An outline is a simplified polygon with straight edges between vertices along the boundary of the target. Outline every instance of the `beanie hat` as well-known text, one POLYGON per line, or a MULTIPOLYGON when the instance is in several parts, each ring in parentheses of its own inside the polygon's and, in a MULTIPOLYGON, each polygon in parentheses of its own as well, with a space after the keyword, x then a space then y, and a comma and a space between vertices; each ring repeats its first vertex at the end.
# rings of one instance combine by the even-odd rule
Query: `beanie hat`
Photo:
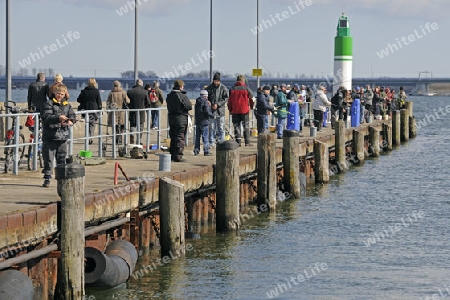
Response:
POLYGON ((208 96, 208 91, 206 90, 201 90, 200 93, 201 96, 208 96))
POLYGON ((183 85, 184 87, 184 82, 180 79, 178 79, 174 81, 174 89, 180 89, 183 85))
POLYGON ((270 86, 267 85, 263 87, 263 90, 270 90, 270 86))
POLYGON ((220 76, 221 76, 220 72, 216 72, 214 75, 213 80, 219 80, 220 82, 220 76))

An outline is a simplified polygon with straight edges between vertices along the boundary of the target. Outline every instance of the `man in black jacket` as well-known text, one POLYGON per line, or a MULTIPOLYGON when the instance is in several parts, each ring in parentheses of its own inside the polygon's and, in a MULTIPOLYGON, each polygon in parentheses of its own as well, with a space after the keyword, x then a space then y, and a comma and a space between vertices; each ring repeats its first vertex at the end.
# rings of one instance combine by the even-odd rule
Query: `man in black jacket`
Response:
POLYGON ((183 154, 185 143, 185 136, 188 124, 188 112, 192 109, 192 105, 184 90, 184 83, 181 79, 177 79, 174 83, 173 89, 167 96, 166 102, 167 104, 169 124, 170 128, 169 133, 171 141, 170 144, 170 150, 172 161, 179 162, 184 162, 183 154))
MULTIPOLYGON (((142 139, 142 130, 144 129, 145 117, 145 113, 144 109, 150 107, 150 102, 148 92, 144 88, 142 79, 137 79, 136 84, 133 88, 127 91, 127 95, 130 100, 129 109, 140 109, 139 116, 139 124, 137 124, 137 112, 130 112, 129 119, 130 117, 130 131, 133 132, 137 131, 140 132, 139 138, 142 139)), ((137 139, 136 140, 133 134, 130 138, 130 143, 134 143, 137 139)))
POLYGON ((35 107, 36 111, 37 112, 41 112, 43 106, 47 100, 47 95, 49 90, 49 86, 48 85, 45 81, 45 77, 44 73, 38 73, 37 76, 36 82, 34 82, 29 85, 28 92, 28 98, 27 96, 29 110, 31 110, 33 106, 35 107))

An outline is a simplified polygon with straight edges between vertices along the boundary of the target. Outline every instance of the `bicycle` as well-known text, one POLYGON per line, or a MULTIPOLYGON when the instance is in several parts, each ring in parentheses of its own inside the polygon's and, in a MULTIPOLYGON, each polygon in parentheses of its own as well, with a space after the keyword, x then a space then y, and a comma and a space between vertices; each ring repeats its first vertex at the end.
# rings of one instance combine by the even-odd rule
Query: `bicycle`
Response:
MULTIPOLYGON (((28 128, 30 132, 30 136, 29 143, 33 144, 35 141, 34 131, 35 129, 35 119, 37 115, 29 115, 27 118, 25 125, 28 128)), ((39 168, 43 168, 42 145, 42 122, 39 122, 38 135, 38 147, 37 158, 39 162, 39 168)), ((27 162, 28 170, 32 170, 33 168, 34 145, 29 145, 28 147, 27 158, 27 162)), ((34 109, 28 112, 33 112, 36 110, 34 109)))
MULTIPOLYGON (((5 102, 5 107, 9 112, 12 116, 12 124, 10 129, 6 130, 5 146, 10 146, 15 144, 16 124, 15 126, 17 116, 14 116, 14 114, 18 114, 26 111, 17 106, 15 101, 9 100, 5 102), (8 105, 9 102, 13 104, 13 106, 8 105)), ((14 147, 6 147, 4 151, 5 157, 4 169, 4 173, 7 173, 12 169, 15 158, 15 151, 14 147)), ((18 166, 20 165, 22 160, 25 153, 25 145, 24 145, 19 148, 19 153, 18 166)), ((19 139, 18 144, 25 144, 25 137, 24 136, 21 131, 23 126, 19 125, 19 139)))

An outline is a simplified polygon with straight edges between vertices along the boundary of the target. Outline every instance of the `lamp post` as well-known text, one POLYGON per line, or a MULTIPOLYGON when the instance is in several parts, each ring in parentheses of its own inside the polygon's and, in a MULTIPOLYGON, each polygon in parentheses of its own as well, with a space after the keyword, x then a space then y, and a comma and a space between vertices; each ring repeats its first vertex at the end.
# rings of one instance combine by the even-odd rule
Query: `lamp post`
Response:
MULTIPOLYGON (((10 0, 6 0, 6 68, 5 77, 6 81, 5 102, 5 106, 7 105, 7 101, 8 101, 12 100, 11 93, 12 80, 11 79, 11 45, 10 22, 10 0)), ((6 124, 6 128, 10 128, 11 126, 11 122, 10 118, 7 118, 6 124)))
MULTIPOLYGON (((260 44, 259 35, 259 30, 257 30, 257 69, 259 69, 259 42, 260 44)), ((259 22, 259 0, 257 0, 257 27, 255 28, 258 28, 259 22)), ((260 84, 260 76, 257 76, 257 88, 259 88, 260 84)))
POLYGON ((135 4, 135 34, 134 53, 134 82, 135 80, 135 83, 139 76, 138 71, 138 0, 134 0, 135 4))
POLYGON ((213 46, 213 39, 212 41, 213 35, 213 0, 210 0, 210 54, 209 52, 210 60, 210 82, 212 82, 213 76, 213 60, 212 56, 213 46))

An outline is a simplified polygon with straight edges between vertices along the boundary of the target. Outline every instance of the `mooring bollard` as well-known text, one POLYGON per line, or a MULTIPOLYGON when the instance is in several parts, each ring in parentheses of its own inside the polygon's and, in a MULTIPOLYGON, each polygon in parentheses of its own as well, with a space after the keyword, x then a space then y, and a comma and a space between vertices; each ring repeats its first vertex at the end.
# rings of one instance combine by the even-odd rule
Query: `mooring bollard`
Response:
POLYGON ((361 132, 355 129, 354 131, 353 129, 353 151, 356 156, 357 159, 353 161, 356 164, 363 164, 364 162, 365 157, 364 138, 364 133, 361 132))
POLYGON ((55 167, 55 175, 57 182, 57 187, 58 193, 61 198, 60 215, 60 228, 61 236, 60 245, 61 255, 58 272, 57 288, 55 294, 55 299, 74 300, 81 299, 84 295, 84 249, 85 245, 84 230, 84 214, 85 210, 84 185, 85 170, 84 166, 76 162, 71 162, 66 165, 60 164, 55 167))
POLYGON ((392 136, 392 140, 393 146, 400 146, 401 143, 400 134, 401 125, 400 120, 400 111, 396 110, 392 112, 392 132, 393 130, 392 136))
POLYGON ((400 112, 400 137, 401 141, 405 142, 409 140, 409 117, 408 110, 404 109, 403 108, 400 112))
POLYGON ((409 116, 409 138, 415 138, 417 134, 416 120, 413 116, 409 116))
POLYGON ((159 178, 160 227, 161 258, 170 254, 175 255, 178 253, 184 255, 185 251, 185 231, 184 198, 184 186, 179 182, 167 177, 159 178))
POLYGON ((290 130, 283 130, 283 147, 282 158, 284 170, 284 179, 283 177, 284 187, 285 191, 291 194, 292 197, 299 199, 301 195, 301 186, 299 174, 300 174, 299 158, 300 154, 299 143, 299 138, 298 131, 290 130))
POLYGON ((258 171, 257 180, 257 204, 260 211, 267 211, 267 208, 263 210, 264 205, 268 206, 269 211, 274 211, 276 206, 277 185, 276 184, 277 180, 276 169, 276 136, 273 134, 266 133, 268 134, 259 134, 257 147, 258 151, 257 158, 258 171))
POLYGON ((380 151, 380 132, 377 128, 373 126, 369 126, 369 148, 371 151, 371 156, 374 157, 379 157, 380 151))
POLYGON ((336 122, 335 123, 335 157, 339 170, 339 172, 344 172, 348 167, 346 159, 346 155, 345 138, 346 129, 344 121, 340 120, 336 122))
POLYGON ((239 177, 239 149, 238 145, 235 141, 229 140, 218 144, 217 143, 216 156, 216 230, 219 232, 233 231, 238 230, 240 226, 239 211, 239 190, 240 186, 239 177))
POLYGON ((388 124, 384 123, 382 125, 382 145, 383 151, 390 151, 393 149, 392 142, 392 126, 388 124))
POLYGON ((326 144, 316 140, 314 143, 314 167, 315 183, 325 183, 329 182, 329 178, 330 174, 329 169, 329 148, 326 144))

